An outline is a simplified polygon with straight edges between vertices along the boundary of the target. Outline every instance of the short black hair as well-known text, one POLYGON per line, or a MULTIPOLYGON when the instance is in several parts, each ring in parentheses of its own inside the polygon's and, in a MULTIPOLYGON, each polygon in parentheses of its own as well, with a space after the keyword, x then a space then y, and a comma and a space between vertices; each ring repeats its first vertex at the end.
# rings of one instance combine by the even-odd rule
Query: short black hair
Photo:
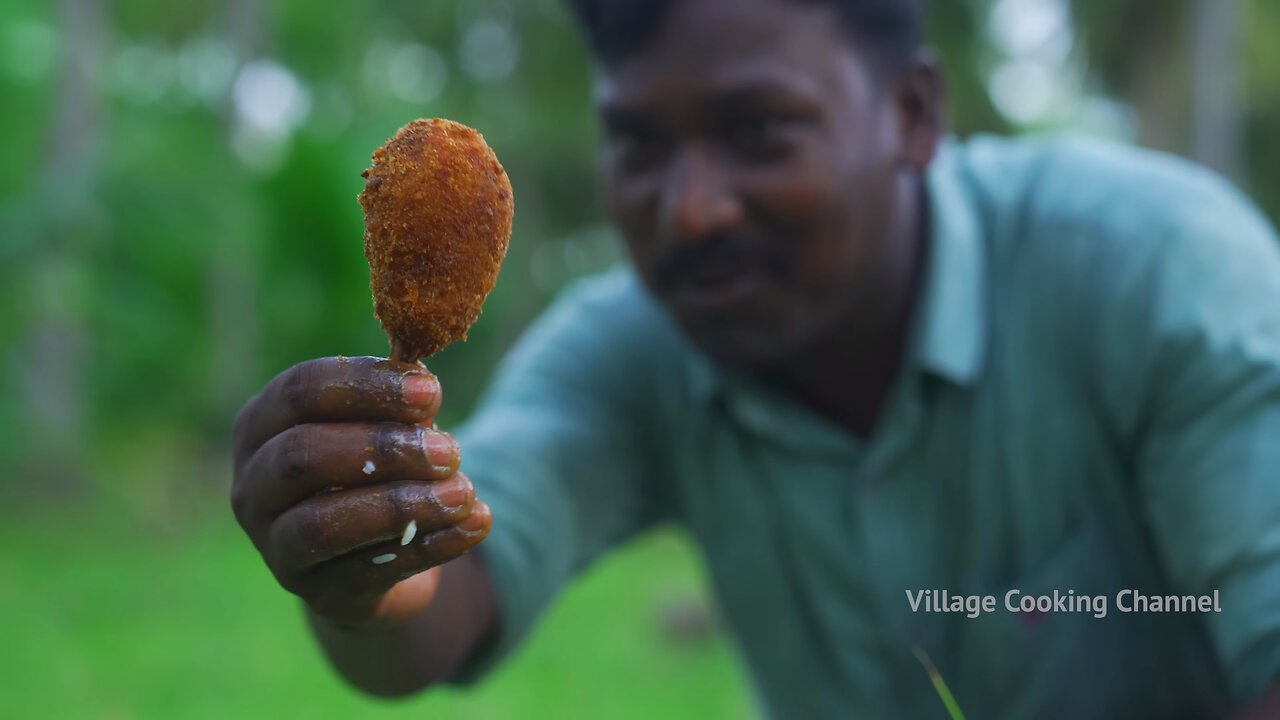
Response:
MULTIPOLYGON (((890 66, 897 66, 913 55, 921 41, 921 6, 924 0, 791 0, 810 4, 823 3, 835 6, 848 33, 878 61, 890 66)), ((566 0, 587 38, 589 46, 598 59, 608 63, 624 59, 642 48, 659 26, 666 14, 677 0, 566 0)))

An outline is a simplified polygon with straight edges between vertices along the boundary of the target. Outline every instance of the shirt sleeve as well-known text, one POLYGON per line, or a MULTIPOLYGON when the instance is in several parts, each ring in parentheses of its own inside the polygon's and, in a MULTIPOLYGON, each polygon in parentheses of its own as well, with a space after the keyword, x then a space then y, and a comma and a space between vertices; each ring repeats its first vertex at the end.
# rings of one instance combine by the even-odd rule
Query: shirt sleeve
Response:
POLYGON ((1209 635, 1236 701, 1245 705, 1280 678, 1280 248, 1273 230, 1244 202, 1221 192, 1184 211, 1178 228, 1149 266, 1147 303, 1133 302, 1143 310, 1125 344, 1133 349, 1134 383, 1145 388, 1136 459, 1138 488, 1157 552, 1178 594, 1220 594, 1221 613, 1205 615, 1209 635))
POLYGON ((478 679, 516 646, 563 585, 604 551, 655 523, 660 517, 658 453, 651 435, 653 402, 643 395, 641 378, 653 369, 645 363, 647 318, 637 287, 616 273, 572 288, 529 329, 503 363, 475 414, 457 434, 462 452, 462 468, 493 512, 492 530, 476 551, 488 570, 497 598, 500 630, 497 639, 454 678, 455 684, 468 684, 478 679))

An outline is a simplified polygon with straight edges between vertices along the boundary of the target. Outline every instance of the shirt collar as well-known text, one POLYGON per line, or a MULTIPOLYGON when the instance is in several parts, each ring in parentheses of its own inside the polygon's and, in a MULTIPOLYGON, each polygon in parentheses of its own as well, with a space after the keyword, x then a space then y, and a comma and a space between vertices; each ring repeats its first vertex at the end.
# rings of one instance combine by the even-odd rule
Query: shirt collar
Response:
MULTIPOLYGON (((956 142, 946 141, 926 174, 930 227, 930 234, 920 300, 913 320, 911 361, 915 369, 928 371, 959 385, 967 386, 976 381, 982 369, 987 339, 986 304, 986 270, 981 228, 977 211, 965 190, 956 142)), ((709 402, 719 400, 737 390, 749 390, 754 385, 750 379, 719 367, 695 350, 690 378, 694 392, 709 402)))
POLYGON ((928 171, 926 182, 930 214, 930 238, 920 304, 917 311, 914 359, 920 367, 961 385, 971 385, 981 373, 987 343, 986 268, 981 225, 973 201, 966 191, 955 147, 948 141, 928 171))

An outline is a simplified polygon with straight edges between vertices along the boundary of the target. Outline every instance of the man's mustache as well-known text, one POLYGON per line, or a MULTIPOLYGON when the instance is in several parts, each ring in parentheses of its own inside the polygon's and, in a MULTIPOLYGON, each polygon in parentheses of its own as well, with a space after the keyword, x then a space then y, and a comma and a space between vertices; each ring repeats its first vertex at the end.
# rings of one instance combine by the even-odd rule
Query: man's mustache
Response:
POLYGON ((786 256, 780 249, 764 243, 749 241, 739 236, 717 235, 708 238, 678 243, 658 258, 654 266, 654 278, 659 289, 669 291, 688 284, 697 284, 700 278, 713 271, 738 273, 751 272, 761 272, 773 277, 780 277, 785 274, 787 267, 786 256))

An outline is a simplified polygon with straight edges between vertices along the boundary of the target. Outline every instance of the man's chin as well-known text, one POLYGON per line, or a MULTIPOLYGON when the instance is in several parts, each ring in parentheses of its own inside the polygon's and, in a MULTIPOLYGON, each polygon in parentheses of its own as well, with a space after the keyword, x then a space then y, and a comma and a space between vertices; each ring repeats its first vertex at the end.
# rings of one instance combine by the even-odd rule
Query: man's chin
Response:
POLYGON ((780 333, 768 332, 758 328, 738 328, 728 324, 697 326, 685 324, 683 328, 685 335, 696 348, 718 365, 729 368, 748 371, 761 370, 778 365, 792 353, 792 344, 780 333))
POLYGON ((666 310, 692 345, 717 364, 734 369, 749 370, 765 369, 785 361, 803 345, 798 323, 792 313, 786 313, 787 298, 774 294, 757 293, 746 299, 719 307, 683 302, 678 298, 660 298, 666 310))

